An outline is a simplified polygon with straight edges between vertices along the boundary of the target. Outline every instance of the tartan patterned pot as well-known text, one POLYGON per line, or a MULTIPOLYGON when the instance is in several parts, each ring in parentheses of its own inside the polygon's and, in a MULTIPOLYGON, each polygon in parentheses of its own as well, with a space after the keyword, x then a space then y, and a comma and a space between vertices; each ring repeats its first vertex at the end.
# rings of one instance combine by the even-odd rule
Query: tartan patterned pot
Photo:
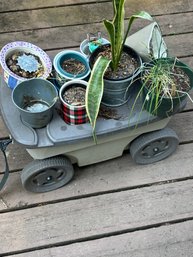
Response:
POLYGON ((81 80, 75 79, 65 83, 60 89, 59 93, 59 97, 61 102, 61 106, 62 116, 63 120, 68 124, 73 125, 77 125, 85 123, 88 121, 88 117, 86 112, 86 108, 85 105, 81 105, 71 104, 67 103, 64 99, 64 95, 68 90, 73 88, 80 87, 86 89, 87 83, 88 82, 81 80))

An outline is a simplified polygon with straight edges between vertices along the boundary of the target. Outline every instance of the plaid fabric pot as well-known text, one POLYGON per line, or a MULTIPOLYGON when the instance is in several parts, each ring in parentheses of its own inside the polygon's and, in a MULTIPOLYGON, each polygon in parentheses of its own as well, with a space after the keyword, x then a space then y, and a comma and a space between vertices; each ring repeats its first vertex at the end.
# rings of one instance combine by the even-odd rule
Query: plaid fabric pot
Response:
POLYGON ((85 105, 72 105, 64 101, 64 97, 63 96, 65 92, 71 88, 76 87, 81 87, 86 89, 87 83, 86 81, 76 79, 76 80, 69 81, 64 84, 60 89, 59 93, 59 97, 61 102, 61 107, 62 117, 64 121, 68 124, 73 125, 77 125, 85 123, 88 121, 88 117, 86 112, 86 108, 85 105))

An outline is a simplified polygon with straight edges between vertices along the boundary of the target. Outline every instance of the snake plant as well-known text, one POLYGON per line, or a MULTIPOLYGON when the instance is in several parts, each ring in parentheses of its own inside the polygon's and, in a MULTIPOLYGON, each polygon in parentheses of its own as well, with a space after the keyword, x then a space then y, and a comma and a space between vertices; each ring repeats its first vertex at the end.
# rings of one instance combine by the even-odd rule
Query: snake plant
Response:
POLYGON ((152 20, 152 17, 147 12, 143 11, 137 13, 133 15, 129 18, 128 27, 127 25, 126 33, 124 26, 125 10, 124 8, 125 0, 113 0, 113 6, 114 16, 112 21, 104 20, 103 23, 109 35, 109 39, 111 47, 111 61, 104 57, 99 57, 95 63, 92 70, 90 79, 89 79, 87 88, 86 99, 86 108, 87 112, 91 125, 93 129, 93 134, 95 134, 95 129, 96 121, 98 114, 103 93, 104 86, 103 77, 105 72, 109 65, 113 71, 116 71, 121 58, 122 50, 129 32, 132 24, 135 19, 140 18, 148 20, 152 20))

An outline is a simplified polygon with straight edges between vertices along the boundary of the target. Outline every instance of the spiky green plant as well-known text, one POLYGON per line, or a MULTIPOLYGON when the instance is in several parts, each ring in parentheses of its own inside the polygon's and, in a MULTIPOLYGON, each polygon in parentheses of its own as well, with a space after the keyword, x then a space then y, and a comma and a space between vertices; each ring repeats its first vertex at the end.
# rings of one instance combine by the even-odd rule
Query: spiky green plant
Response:
POLYGON ((113 0, 113 6, 114 16, 112 21, 104 20, 103 23, 108 33, 111 47, 111 60, 108 60, 104 57, 100 57, 94 65, 92 70, 90 79, 88 83, 86 97, 86 108, 87 112, 91 125, 93 129, 93 134, 95 134, 95 129, 96 121, 98 114, 103 93, 104 86, 103 81, 103 77, 105 72, 109 65, 113 71, 117 71, 116 70, 119 64, 122 53, 123 47, 132 25, 135 19, 140 18, 148 20, 152 20, 152 18, 147 12, 143 11, 137 13, 131 16, 129 20, 127 28, 125 33, 124 23, 125 15, 124 3, 125 5, 125 0, 113 0))

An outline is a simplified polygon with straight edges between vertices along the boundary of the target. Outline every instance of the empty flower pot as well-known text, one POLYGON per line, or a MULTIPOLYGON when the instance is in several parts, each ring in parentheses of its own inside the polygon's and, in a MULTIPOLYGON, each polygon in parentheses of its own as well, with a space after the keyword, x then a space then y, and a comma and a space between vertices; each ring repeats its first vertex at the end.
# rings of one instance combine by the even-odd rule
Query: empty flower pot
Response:
POLYGON ((35 79, 30 79, 22 82, 17 85, 12 92, 12 100, 18 110, 19 110, 23 123, 30 126, 34 128, 40 128, 44 127, 51 121, 53 114, 53 110, 58 97, 58 93, 54 85, 50 82, 44 79, 37 78, 35 79))

